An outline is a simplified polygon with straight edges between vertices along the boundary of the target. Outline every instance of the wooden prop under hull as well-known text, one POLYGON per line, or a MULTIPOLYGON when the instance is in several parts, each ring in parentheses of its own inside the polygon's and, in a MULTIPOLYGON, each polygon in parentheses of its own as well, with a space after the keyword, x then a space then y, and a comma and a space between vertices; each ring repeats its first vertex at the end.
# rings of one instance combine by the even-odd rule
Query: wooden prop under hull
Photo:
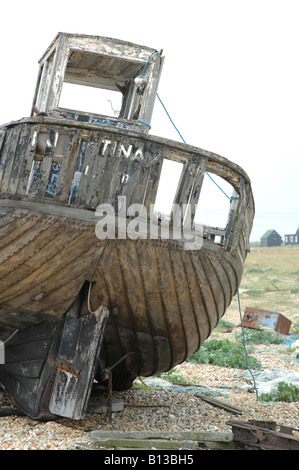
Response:
POLYGON ((33 418, 43 420, 53 419, 56 415, 78 420, 83 419, 85 415, 96 369, 108 314, 107 309, 102 308, 82 318, 78 318, 78 301, 71 306, 63 319, 44 326, 39 326, 25 329, 15 334, 5 346, 5 364, 0 365, 0 381, 8 393, 13 396, 17 404, 25 413, 33 418))

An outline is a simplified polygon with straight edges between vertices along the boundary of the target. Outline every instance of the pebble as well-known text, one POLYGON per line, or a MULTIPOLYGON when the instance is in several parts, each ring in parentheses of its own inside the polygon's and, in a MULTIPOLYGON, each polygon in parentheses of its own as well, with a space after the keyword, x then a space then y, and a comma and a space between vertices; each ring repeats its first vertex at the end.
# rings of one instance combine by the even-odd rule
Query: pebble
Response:
MULTIPOLYGON (((98 414, 88 413, 83 421, 77 421, 61 418, 55 421, 39 422, 28 417, 12 416, 0 418, 0 450, 82 450, 82 443, 89 444, 89 433, 93 430, 141 431, 145 430, 156 431, 202 431, 231 432, 231 428, 226 422, 230 420, 240 420, 245 421, 252 419, 267 421, 275 421, 279 424, 299 428, 299 402, 291 403, 279 402, 267 403, 261 402, 253 391, 248 391, 248 383, 250 379, 248 371, 214 366, 209 364, 205 365, 192 364, 185 362, 179 366, 181 373, 191 382, 199 384, 220 393, 214 398, 238 407, 245 411, 240 415, 236 415, 211 405, 197 397, 186 388, 184 392, 169 390, 147 390, 133 389, 123 392, 113 392, 113 399, 122 399, 124 404, 124 411, 113 413, 110 423, 106 413, 98 414)), ((289 356, 276 353, 273 349, 281 350, 284 345, 271 346, 269 353, 255 356, 262 362, 262 369, 274 368, 298 371, 295 364, 289 361, 289 356)), ((0 404, 6 407, 13 404, 5 391, 0 390, 0 404)), ((263 351, 266 346, 260 346, 263 351)), ((103 396, 96 398, 103 400, 103 396)))

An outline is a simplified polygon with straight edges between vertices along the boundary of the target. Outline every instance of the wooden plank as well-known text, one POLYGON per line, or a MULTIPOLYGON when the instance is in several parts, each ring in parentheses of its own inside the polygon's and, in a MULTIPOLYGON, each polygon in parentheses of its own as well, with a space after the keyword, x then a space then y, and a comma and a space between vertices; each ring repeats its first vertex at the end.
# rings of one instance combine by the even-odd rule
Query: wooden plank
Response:
POLYGON ((113 205, 114 208, 117 208, 118 196, 121 196, 123 194, 123 190, 126 180, 126 175, 128 171, 129 159, 129 151, 127 147, 130 145, 129 142, 121 139, 116 147, 115 152, 113 158, 113 168, 112 177, 110 181, 109 180, 105 181, 105 184, 109 184, 109 193, 108 198, 106 202, 113 205))
POLYGON ((200 336, 194 313, 193 305, 190 296, 189 287, 185 272, 184 266, 182 260, 181 250, 173 245, 170 245, 170 249, 169 249, 172 266, 173 275, 175 284, 176 294, 180 310, 184 332, 186 340, 187 357, 197 351, 200 345, 200 336))
POLYGON ((240 179, 240 188, 243 188, 242 192, 240 192, 240 199, 236 209, 237 214, 237 218, 235 223, 233 226, 233 231, 231 234, 231 251, 234 256, 237 253, 242 229, 245 221, 246 213, 246 205, 245 207, 246 201, 243 197, 244 189, 244 180, 241 176, 240 179))
POLYGON ((21 217, 21 220, 13 221, 16 223, 9 224, 3 232, 3 236, 0 240, 0 263, 5 260, 9 258, 12 254, 16 253, 19 249, 27 245, 33 233, 33 239, 35 233, 41 229, 45 224, 41 215, 36 214, 33 216, 21 217))
POLYGON ((48 351, 50 346, 58 323, 54 322, 50 325, 40 327, 36 326, 17 332, 6 346, 6 351, 8 362, 1 366, 1 383, 4 384, 5 388, 14 398, 16 402, 25 412, 31 416, 38 416, 40 408, 40 404, 49 376, 50 366, 46 359, 48 351), (17 372, 17 376, 13 375, 17 372))
POLYGON ((100 449, 104 447, 112 447, 116 449, 148 449, 163 450, 188 449, 192 450, 209 449, 221 449, 225 450, 232 449, 236 449, 239 447, 233 441, 233 433, 213 432, 194 432, 190 431, 174 432, 164 432, 142 431, 136 432, 132 431, 127 432, 109 431, 91 431, 90 436, 91 443, 87 448, 95 449, 100 449))
POLYGON ((221 262, 221 256, 207 251, 207 255, 213 268, 214 269, 220 284, 222 293, 223 291, 223 298, 222 309, 224 313, 231 302, 232 298, 232 293, 231 286, 229 280, 228 275, 221 262))
POLYGON ((160 290, 164 309, 164 313, 168 328, 171 347, 172 363, 172 367, 184 361, 187 356, 187 348, 182 319, 176 294, 175 283, 173 276, 172 265, 168 247, 168 241, 155 241, 157 265, 159 274, 160 290))
POLYGON ((6 130, 4 129, 0 129, 0 153, 5 139, 6 134, 6 130))
MULTIPOLYGON (((119 313, 115 312, 117 319, 117 323, 118 327, 128 328, 136 331, 136 326, 134 323, 134 319, 131 312, 129 301, 127 295, 126 288, 116 245, 112 240, 110 240, 107 247, 102 256, 99 268, 100 272, 99 277, 102 280, 95 284, 91 297, 91 302, 95 302, 101 298, 109 299, 109 305, 116 308, 119 313)), ((110 316, 109 323, 112 318, 111 314, 110 316)))
POLYGON ((138 143, 134 145, 134 141, 131 145, 133 149, 129 158, 127 167, 126 172, 123 176, 123 180, 122 193, 126 198, 127 204, 128 207, 135 202, 141 204, 143 200, 143 197, 137 200, 136 201, 134 197, 138 183, 140 179, 140 175, 142 170, 143 158, 142 152, 137 151, 136 153, 133 151, 137 148, 138 150, 138 143))
POLYGON ((125 289, 133 324, 134 332, 136 336, 137 346, 140 356, 141 363, 143 366, 143 374, 148 375, 152 373, 154 368, 154 350, 151 338, 151 325, 147 310, 143 284, 139 266, 138 254, 136 250, 136 241, 121 240, 117 245, 117 251, 120 268, 122 273, 123 283, 125 289))
POLYGON ((216 325, 221 318, 225 310, 225 300, 223 287, 222 283, 219 278, 216 270, 214 264, 214 254, 208 252, 204 253, 202 251, 201 256, 201 260, 202 264, 206 277, 207 281, 210 286, 213 295, 214 303, 218 317, 216 325))
POLYGON ((89 435, 92 440, 113 439, 121 438, 149 440, 154 439, 159 440, 157 439, 189 440, 201 442, 211 441, 218 442, 231 442, 233 439, 233 434, 230 432, 197 431, 125 431, 127 432, 119 431, 99 430, 91 431, 89 435))
POLYGON ((105 151, 105 139, 103 133, 98 133, 98 143, 96 151, 94 160, 91 164, 91 173, 92 177, 89 178, 89 184, 85 196, 85 203, 88 208, 96 209, 98 203, 100 187, 105 184, 106 173, 107 151, 105 151))
POLYGON ((52 70, 49 68, 51 74, 49 77, 49 87, 47 91, 46 104, 47 109, 56 108, 58 107, 64 77, 64 73, 69 56, 67 52, 68 50, 68 40, 66 36, 60 35, 58 39, 57 47, 54 56, 54 61, 52 70))
POLYGON ((35 188, 36 198, 43 199, 45 195, 45 191, 47 186, 52 165, 52 161, 53 159, 56 139, 58 130, 53 127, 49 127, 49 134, 46 145, 44 157, 42 162, 40 175, 36 183, 35 188))
MULTIPOLYGON (((206 159, 198 155, 192 155, 190 159, 185 164, 174 202, 177 206, 177 210, 181 211, 181 221, 184 225, 186 224, 185 220, 190 222, 189 230, 191 228, 195 217, 196 205, 198 201, 204 177, 207 161, 206 159), (189 215, 189 219, 186 219, 187 211, 190 211, 189 215)), ((179 220, 178 214, 174 210, 173 219, 175 222, 179 220)))
POLYGON ((111 187, 110 189, 110 184, 112 180, 115 175, 115 169, 116 161, 115 163, 116 155, 115 157, 116 150, 119 145, 120 137, 118 136, 112 136, 107 134, 105 141, 105 146, 102 151, 102 154, 105 158, 105 174, 102 183, 99 188, 98 195, 98 204, 104 204, 113 202, 110 197, 111 187))
MULTIPOLYGON (((0 272, 0 279, 4 277, 6 278, 13 270, 18 270, 22 267, 23 263, 27 263, 28 260, 32 267, 32 262, 30 262, 30 258, 37 254, 43 247, 47 246, 47 250, 51 250, 53 243, 58 236, 65 228, 63 225, 57 223, 54 217, 52 221, 51 217, 47 218, 48 224, 44 228, 44 230, 38 231, 35 235, 35 243, 27 243, 25 246, 21 247, 7 259, 1 263, 0 272)), ((16 276, 16 283, 18 279, 18 276, 16 276)))
POLYGON ((22 210, 11 213, 12 211, 9 210, 1 216, 0 221, 1 234, 0 245, 0 250, 5 246, 9 244, 15 238, 19 235, 14 236, 13 233, 17 228, 25 223, 28 215, 28 211, 22 211, 22 210))
POLYGON ((6 190, 4 188, 3 190, 8 192, 13 195, 16 194, 19 182, 23 167, 23 163, 25 158, 28 142, 30 138, 30 133, 31 129, 30 125, 22 124, 18 144, 13 161, 13 164, 11 168, 11 177, 9 183, 6 190))
POLYGON ((73 170, 75 163, 75 159, 78 152, 79 147, 78 134, 78 129, 70 129, 69 132, 66 147, 58 177, 54 199, 56 201, 66 202, 70 187, 73 170))
MULTIPOLYGON (((87 243, 84 232, 79 235, 62 250, 54 255, 50 260, 42 264, 40 268, 34 270, 31 274, 20 280, 18 284, 12 284, 1 296, 3 302, 6 302, 7 305, 11 304, 15 308, 21 307, 25 305, 43 290, 47 291, 53 289, 57 289, 61 282, 67 286, 71 279, 77 278, 79 283, 84 281, 78 276, 80 272, 83 278, 91 264, 91 259, 94 252, 94 248, 92 243, 87 243), (70 267, 73 263, 74 257, 79 259, 81 255, 83 260, 70 270, 70 267)), ((42 302, 38 308, 42 309, 42 302)))
POLYGON ((198 443, 188 440, 183 441, 169 440, 165 440, 161 439, 157 440, 153 439, 146 440, 136 439, 123 439, 119 438, 111 439, 103 439, 100 441, 94 442, 92 448, 108 447, 134 449, 155 449, 162 450, 181 449, 198 450, 199 448, 198 443))
POLYGON ((227 411, 231 413, 239 415, 245 412, 245 410, 225 402, 218 400, 214 398, 203 395, 198 393, 194 393, 194 397, 195 396, 212 405, 216 407, 218 407, 227 411))
POLYGON ((197 325, 197 329, 199 332, 199 342, 201 345, 210 334, 210 322, 206 308, 201 290, 199 287, 198 278, 197 278, 195 269, 193 265, 192 259, 195 255, 190 252, 182 252, 182 258, 184 265, 184 269, 187 277, 188 283, 188 287, 192 301, 194 311, 197 325))
POLYGON ((151 240, 141 240, 136 246, 138 253, 138 255, 140 270, 144 287, 145 297, 150 318, 153 336, 168 336, 168 330, 166 321, 163 312, 163 304, 160 290, 159 275, 156 258, 156 252, 155 247, 151 240))
POLYGON ((191 258, 192 262, 196 275, 198 283, 202 296, 206 313, 207 314, 210 331, 217 325, 218 321, 218 314, 217 307, 215 303, 215 299, 210 285, 206 276, 205 272, 201 258, 202 254, 197 251, 192 254, 191 258))
POLYGON ((157 193, 162 169, 163 161, 163 153, 165 149, 161 146, 155 143, 146 143, 144 147, 144 159, 142 164, 142 168, 141 177, 139 184, 136 190, 134 198, 131 200, 134 202, 141 202, 145 207, 147 211, 148 217, 150 214, 150 205, 155 203, 157 193))
POLYGON ((20 130, 20 126, 14 126, 7 131, 7 135, 4 144, 1 155, 0 166, 0 178, 1 192, 4 193, 4 190, 7 190, 7 186, 10 180, 10 173, 13 163, 15 155, 15 150, 17 146, 20 130))
POLYGON ((53 388, 49 405, 49 409, 53 414, 70 418, 77 420, 83 419, 85 415, 97 365, 99 355, 102 344, 108 312, 107 308, 99 310, 82 318, 78 319, 67 316, 62 334, 62 338, 56 360, 56 373, 53 388))
MULTIPOLYGON (((90 182, 96 179, 97 175, 93 173, 94 162, 98 157, 99 150, 101 145, 101 133, 91 133, 89 139, 87 149, 84 157, 84 161, 82 167, 79 187, 76 196, 76 203, 80 206, 86 206, 86 197, 89 191, 90 182)), ((92 183, 96 186, 96 180, 92 183)), ((90 192, 89 195, 90 198, 90 192)))
POLYGON ((239 202, 239 198, 237 193, 234 189, 233 193, 233 197, 230 202, 230 208, 228 216, 228 218, 225 230, 225 236, 224 247, 226 250, 230 250, 231 246, 231 242, 233 234, 234 226, 236 219, 237 210, 239 202))
MULTIPOLYGON (((18 284, 14 285, 13 278, 13 271, 11 278, 11 287, 8 288, 10 278, 7 276, 5 280, 6 288, 5 296, 1 297, 2 301, 9 300, 11 297, 16 299, 17 292, 25 294, 26 290, 25 287, 29 285, 33 290, 35 286, 38 287, 44 280, 49 278, 51 275, 56 273, 58 269, 63 270, 63 267, 73 261, 80 248, 83 252, 88 249, 88 245, 86 245, 86 234, 78 227, 70 226, 68 232, 62 233, 60 237, 58 237, 52 252, 48 251, 48 245, 44 246, 42 250, 28 260, 26 264, 34 269, 31 275, 27 278, 19 280, 18 284), (40 263, 36 263, 36 259, 40 258, 40 263)), ((12 243, 11 252, 12 254, 17 251, 12 243)), ((7 259, 8 255, 5 251, 3 254, 3 258, 7 259)), ((22 243, 21 247, 26 245, 26 239, 22 243)))
POLYGON ((223 266, 224 270, 227 274, 230 286, 231 296, 232 298, 237 293, 238 287, 238 278, 235 270, 234 267, 227 258, 228 257, 225 256, 221 257, 220 261, 223 266))
POLYGON ((16 193, 21 196, 25 196, 30 187, 31 180, 30 177, 32 174, 32 170, 33 158, 35 153, 37 142, 37 136, 41 128, 40 124, 35 125, 30 125, 30 133, 28 139, 24 157, 21 170, 20 175, 17 191, 16 193))

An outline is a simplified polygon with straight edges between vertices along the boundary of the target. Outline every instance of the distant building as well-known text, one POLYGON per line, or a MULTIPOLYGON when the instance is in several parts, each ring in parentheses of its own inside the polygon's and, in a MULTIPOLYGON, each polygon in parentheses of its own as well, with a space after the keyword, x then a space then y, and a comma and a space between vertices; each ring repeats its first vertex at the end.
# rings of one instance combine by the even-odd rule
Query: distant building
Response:
POLYGON ((286 234, 285 235, 285 245, 295 244, 299 244, 299 227, 297 227, 290 231, 290 233, 286 234))
POLYGON ((267 230, 263 236, 261 238, 261 246, 263 247, 280 246, 282 243, 282 237, 274 230, 267 230))

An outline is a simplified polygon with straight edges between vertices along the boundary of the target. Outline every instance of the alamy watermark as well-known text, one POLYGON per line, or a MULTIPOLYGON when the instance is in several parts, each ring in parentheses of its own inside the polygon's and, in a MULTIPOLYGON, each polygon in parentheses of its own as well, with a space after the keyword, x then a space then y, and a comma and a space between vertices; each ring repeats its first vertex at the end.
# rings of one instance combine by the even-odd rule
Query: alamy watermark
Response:
POLYGON ((185 250, 198 250, 202 247, 203 241, 203 229, 201 225, 196 226, 196 231, 192 227, 192 207, 189 203, 181 206, 177 204, 173 204, 171 215, 168 217, 161 216, 154 212, 154 205, 150 205, 149 213, 144 205, 135 203, 128 206, 127 205, 125 196, 119 196, 116 209, 112 204, 102 204, 98 205, 95 212, 95 216, 101 218, 96 224, 95 232, 98 239, 126 239, 127 237, 131 239, 147 239, 176 240, 182 242, 183 246, 185 250))

